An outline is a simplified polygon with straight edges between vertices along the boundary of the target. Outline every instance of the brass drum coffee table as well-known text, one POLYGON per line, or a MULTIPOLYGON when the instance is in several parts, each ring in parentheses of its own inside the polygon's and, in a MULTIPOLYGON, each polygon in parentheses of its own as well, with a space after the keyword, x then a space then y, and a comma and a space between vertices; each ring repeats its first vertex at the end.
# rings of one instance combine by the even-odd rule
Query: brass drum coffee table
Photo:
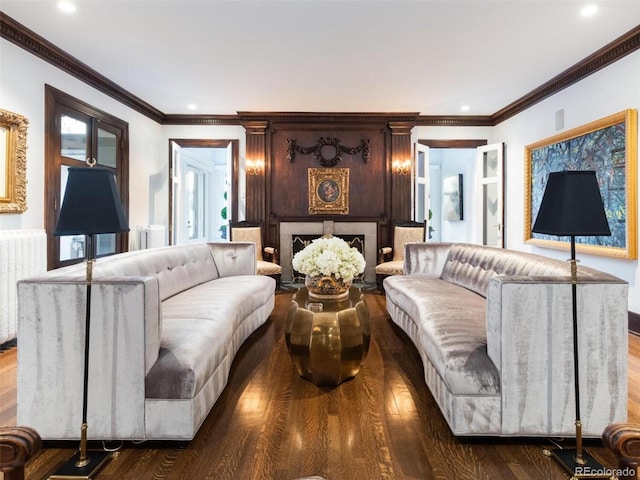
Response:
POLYGON ((347 299, 336 301, 310 299, 305 286, 294 294, 288 313, 285 331, 285 339, 291 357, 300 375, 317 385, 338 385, 346 380, 356 376, 368 352, 370 341, 369 312, 362 293, 359 288, 351 287, 347 299))

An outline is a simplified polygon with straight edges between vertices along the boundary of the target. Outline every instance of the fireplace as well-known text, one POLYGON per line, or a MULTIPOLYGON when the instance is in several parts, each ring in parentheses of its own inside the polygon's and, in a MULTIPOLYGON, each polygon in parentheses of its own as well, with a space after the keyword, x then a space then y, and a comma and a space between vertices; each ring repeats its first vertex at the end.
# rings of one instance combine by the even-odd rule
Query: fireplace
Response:
POLYGON ((294 281, 294 272, 291 264, 294 251, 294 239, 299 243, 301 239, 310 239, 329 234, 351 241, 358 248, 357 243, 363 246, 363 253, 366 263, 364 275, 364 282, 375 283, 375 267, 377 259, 377 222, 345 222, 321 221, 319 222, 280 222, 280 261, 282 268, 282 281, 289 282, 294 281))

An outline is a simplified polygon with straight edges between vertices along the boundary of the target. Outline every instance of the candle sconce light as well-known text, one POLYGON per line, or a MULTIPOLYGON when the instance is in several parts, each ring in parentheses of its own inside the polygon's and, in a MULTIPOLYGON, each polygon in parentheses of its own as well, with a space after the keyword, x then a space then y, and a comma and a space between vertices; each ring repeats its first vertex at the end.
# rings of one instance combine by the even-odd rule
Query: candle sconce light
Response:
POLYGON ((393 163, 393 170, 399 175, 407 175, 410 173, 411 169, 411 160, 406 159, 408 160, 395 160, 393 163))
POLYGON ((247 159, 246 164, 246 172, 250 175, 255 176, 260 174, 264 166, 264 162, 261 160, 251 160, 247 159))

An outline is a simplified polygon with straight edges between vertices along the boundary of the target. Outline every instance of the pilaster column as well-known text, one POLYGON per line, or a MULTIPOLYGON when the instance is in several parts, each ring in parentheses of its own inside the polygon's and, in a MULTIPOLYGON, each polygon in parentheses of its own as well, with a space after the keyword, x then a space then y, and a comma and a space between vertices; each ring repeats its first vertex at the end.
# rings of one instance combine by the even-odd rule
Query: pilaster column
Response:
POLYGON ((396 222, 410 220, 412 211, 411 198, 411 194, 413 186, 412 179, 412 170, 413 160, 411 140, 411 130, 415 125, 415 121, 388 122, 391 135, 391 152, 389 160, 391 164, 388 169, 391 173, 391 219, 392 224, 396 222))
POLYGON ((263 222, 264 226, 268 228, 266 216, 265 203, 267 192, 267 177, 269 169, 269 161, 266 148, 267 143, 266 138, 268 121, 246 121, 241 123, 246 131, 246 145, 245 168, 246 190, 246 220, 254 222, 263 222))

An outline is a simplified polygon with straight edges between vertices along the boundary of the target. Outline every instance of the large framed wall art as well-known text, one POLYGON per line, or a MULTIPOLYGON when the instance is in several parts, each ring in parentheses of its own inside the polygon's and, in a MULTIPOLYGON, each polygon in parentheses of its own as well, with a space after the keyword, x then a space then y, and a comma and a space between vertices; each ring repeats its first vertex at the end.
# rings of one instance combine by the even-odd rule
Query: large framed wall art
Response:
POLYGON ((525 242, 543 247, 569 250, 571 239, 530 232, 542 199, 549 173, 566 170, 595 170, 612 236, 608 237, 576 237, 576 248, 579 252, 629 259, 637 259, 637 110, 629 109, 529 145, 525 147, 525 209, 524 238, 525 242))

